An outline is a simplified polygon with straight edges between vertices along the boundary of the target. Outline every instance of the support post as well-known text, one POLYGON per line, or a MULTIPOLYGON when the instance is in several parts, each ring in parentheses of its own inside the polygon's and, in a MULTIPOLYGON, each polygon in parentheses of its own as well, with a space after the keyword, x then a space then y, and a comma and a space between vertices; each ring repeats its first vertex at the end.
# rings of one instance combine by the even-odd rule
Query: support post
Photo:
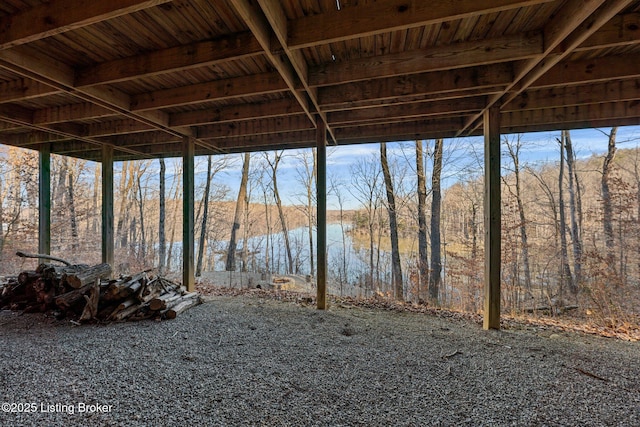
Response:
POLYGON ((114 191, 113 146, 109 145, 102 145, 102 208, 102 218, 101 241, 102 262, 107 263, 113 267, 114 261, 114 243, 115 239, 114 226, 114 191))
POLYGON ((43 254, 50 254, 51 244, 51 185, 50 146, 47 145, 39 150, 39 222, 38 253, 43 254))
POLYGON ((183 284, 187 289, 190 292, 195 290, 194 246, 194 200, 195 196, 194 185, 194 171, 195 143, 192 138, 186 137, 183 140, 183 240, 182 244, 183 248, 183 284))
POLYGON ((327 284, 327 259, 326 252, 327 248, 326 237, 326 199, 327 195, 326 188, 326 125, 322 119, 318 117, 316 138, 317 146, 317 180, 316 184, 317 198, 317 303, 317 308, 323 310, 327 308, 326 302, 327 284))
POLYGON ((500 106, 493 106, 484 112, 484 157, 485 161, 484 196, 485 255, 484 284, 484 314, 483 329, 500 329, 501 255, 501 205, 500 122, 500 106))

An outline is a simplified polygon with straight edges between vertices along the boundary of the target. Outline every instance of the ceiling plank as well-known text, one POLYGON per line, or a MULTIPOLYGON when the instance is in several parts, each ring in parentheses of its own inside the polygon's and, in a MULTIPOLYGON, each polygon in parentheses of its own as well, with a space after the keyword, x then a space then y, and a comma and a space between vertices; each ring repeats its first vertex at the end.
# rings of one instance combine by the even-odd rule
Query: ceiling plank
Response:
POLYGON ((271 72, 208 82, 187 86, 161 90, 138 95, 131 97, 131 110, 140 111, 184 105, 188 105, 219 100, 223 100, 252 95, 258 95, 284 91, 288 90, 288 86, 282 79, 278 72, 271 72))
POLYGON ((541 54, 543 50, 543 39, 541 33, 533 34, 518 34, 495 39, 456 43, 394 54, 369 57, 340 62, 332 63, 310 70, 309 81, 310 86, 325 86, 364 80, 433 71, 447 70, 530 58, 541 54))
POLYGON ((465 1, 433 0, 427 2, 418 0, 378 0, 378 1, 332 11, 317 15, 310 16, 289 22, 288 39, 287 46, 296 49, 334 42, 403 29, 438 23, 538 4, 546 3, 553 0, 537 0, 525 1, 503 0, 465 1))
POLYGON ((0 49, 5 49, 82 27, 169 2, 171 0, 115 0, 103 1, 81 0, 50 0, 18 14, 0 17, 0 49))
POLYGON ((251 33, 241 33, 219 39, 206 41, 162 50, 103 63, 81 70, 77 74, 75 86, 85 86, 110 83, 158 75, 163 73, 180 71, 198 67, 213 65, 232 60, 237 60, 263 54, 263 49, 251 33))
POLYGON ((57 107, 53 107, 36 110, 33 113, 33 122, 36 124, 47 124, 71 121, 81 121, 91 119, 96 119, 114 116, 114 112, 110 109, 87 102, 68 104, 57 107))
POLYGON ((565 123, 584 123, 586 127, 591 127, 590 123, 596 121, 604 121, 612 119, 635 118, 640 117, 640 100, 634 100, 625 102, 615 102, 565 107, 553 108, 542 110, 526 110, 503 113, 501 121, 502 125, 506 128, 513 127, 525 127, 528 125, 555 125, 556 130, 565 123))

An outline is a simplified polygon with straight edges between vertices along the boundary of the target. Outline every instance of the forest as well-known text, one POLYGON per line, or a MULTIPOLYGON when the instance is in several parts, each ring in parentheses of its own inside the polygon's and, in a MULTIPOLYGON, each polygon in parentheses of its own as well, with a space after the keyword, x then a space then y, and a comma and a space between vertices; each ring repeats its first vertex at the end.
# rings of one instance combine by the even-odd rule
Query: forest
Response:
MULTIPOLYGON (((638 326, 640 294, 640 152, 633 141, 618 141, 618 128, 597 130, 605 152, 578 157, 569 131, 557 132, 550 143, 557 156, 554 161, 534 162, 527 159, 528 135, 505 135, 502 141, 502 303, 505 313, 579 316, 607 327, 638 326)), ((482 311, 484 254, 482 150, 462 139, 378 144, 375 152, 354 159, 347 170, 328 174, 329 221, 340 232, 328 255, 329 292, 344 295, 384 298, 477 313, 482 311)), ((316 151, 310 149, 198 157, 196 164, 196 277, 207 271, 244 271, 315 276, 316 151), (227 171, 235 170, 240 182, 232 192, 227 171)), ((181 271, 182 164, 180 158, 120 162, 115 165, 115 271, 121 273, 153 268, 162 274, 181 271)), ((51 161, 52 254, 89 264, 100 262, 101 193, 101 164, 53 154, 51 161)), ((0 275, 16 275, 25 261, 15 256, 16 250, 36 252, 38 223, 38 152, 0 145, 0 275)))

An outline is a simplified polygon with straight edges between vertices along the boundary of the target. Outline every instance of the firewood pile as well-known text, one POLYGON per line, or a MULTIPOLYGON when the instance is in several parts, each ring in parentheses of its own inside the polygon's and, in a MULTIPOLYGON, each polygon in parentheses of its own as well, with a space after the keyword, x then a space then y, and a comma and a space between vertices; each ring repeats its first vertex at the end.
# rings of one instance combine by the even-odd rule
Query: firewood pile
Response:
POLYGON ((117 321, 150 319, 173 319, 179 314, 192 307, 201 303, 201 296, 196 292, 188 292, 180 285, 160 276, 151 277, 145 272, 129 276, 122 276, 117 279, 105 279, 112 273, 109 264, 99 264, 92 266, 79 264, 74 265, 65 260, 51 256, 18 252, 17 256, 50 260, 65 264, 42 263, 34 270, 23 270, 17 277, 8 279, 6 283, 0 285, 0 308, 26 312, 52 312, 57 319, 68 318, 79 321, 117 321))

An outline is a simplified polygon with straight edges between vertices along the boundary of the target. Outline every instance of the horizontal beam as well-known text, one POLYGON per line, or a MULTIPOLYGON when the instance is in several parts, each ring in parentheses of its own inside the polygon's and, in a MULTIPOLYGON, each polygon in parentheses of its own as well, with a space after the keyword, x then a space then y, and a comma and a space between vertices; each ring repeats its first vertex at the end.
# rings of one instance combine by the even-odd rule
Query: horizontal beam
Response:
POLYGON ((512 61, 529 58, 539 55, 543 52, 543 40, 542 34, 518 34, 495 39, 466 42, 461 42, 399 53, 361 58, 340 62, 331 63, 309 70, 309 85, 314 86, 325 86, 364 80, 374 79, 433 71, 445 70, 512 61))
POLYGON ((351 123, 362 123, 374 121, 379 123, 399 118, 408 119, 422 118, 430 116, 453 114, 459 114, 471 111, 479 111, 485 106, 486 100, 486 96, 438 101, 418 102, 401 104, 397 105, 355 109, 343 111, 336 111, 328 114, 327 117, 330 123, 337 126, 342 124, 351 123))
POLYGON ((0 103, 7 103, 27 100, 62 92, 60 90, 30 78, 22 78, 16 80, 0 83, 0 103))
POLYGON ((510 102, 501 107, 501 111, 505 112, 536 109, 545 109, 555 107, 571 106, 585 104, 591 104, 634 100, 640 98, 640 80, 633 79, 631 80, 609 80, 602 83, 595 83, 584 85, 579 85, 526 91, 519 95, 510 102))
POLYGON ((632 13, 616 16, 605 24, 578 46, 574 51, 582 51, 592 49, 597 49, 637 44, 640 43, 640 13, 632 13))
POLYGON ((375 2, 370 2, 303 18, 290 22, 288 26, 288 48, 301 48, 330 43, 398 30, 439 23, 491 13, 497 13, 506 10, 546 3, 552 0, 532 0, 528 1, 500 0, 465 1, 438 0, 424 1, 387 0, 379 0, 375 2))
POLYGON ((211 139, 236 137, 240 136, 270 134, 290 132, 311 129, 315 128, 314 124, 309 121, 308 117, 304 114, 300 114, 295 116, 291 116, 259 119, 229 123, 209 125, 198 128, 198 137, 206 140, 211 139))
POLYGON ((263 54, 263 50, 251 33, 241 33, 219 39, 195 43, 166 49, 135 56, 102 63, 79 71, 76 79, 75 86, 84 86, 110 83, 153 76, 169 72, 176 72, 198 67, 214 65, 231 60, 237 60, 257 55, 263 54))
POLYGON ((81 0, 51 0, 17 14, 0 17, 0 49, 5 49, 72 30, 165 3, 171 0, 115 0, 103 1, 81 0))
POLYGON ((322 88, 318 92, 319 102, 323 109, 338 105, 342 105, 365 100, 379 100, 396 98, 405 96, 410 97, 419 95, 434 94, 488 88, 492 89, 498 86, 503 86, 509 84, 513 77, 511 64, 496 64, 471 68, 465 68, 448 71, 439 71, 406 76, 352 83, 322 88))
POLYGON ((184 105, 190 105, 194 104, 235 98, 252 95, 260 95, 285 91, 289 88, 277 72, 267 73, 238 77, 187 86, 161 90, 133 96, 131 102, 131 110, 140 111, 184 105))
POLYGON ((241 104, 182 113, 171 114, 169 120, 170 126, 188 126, 209 124, 216 123, 223 123, 241 120, 246 120, 258 118, 275 117, 302 113, 303 111, 298 102, 292 99, 284 99, 261 103, 241 104))

